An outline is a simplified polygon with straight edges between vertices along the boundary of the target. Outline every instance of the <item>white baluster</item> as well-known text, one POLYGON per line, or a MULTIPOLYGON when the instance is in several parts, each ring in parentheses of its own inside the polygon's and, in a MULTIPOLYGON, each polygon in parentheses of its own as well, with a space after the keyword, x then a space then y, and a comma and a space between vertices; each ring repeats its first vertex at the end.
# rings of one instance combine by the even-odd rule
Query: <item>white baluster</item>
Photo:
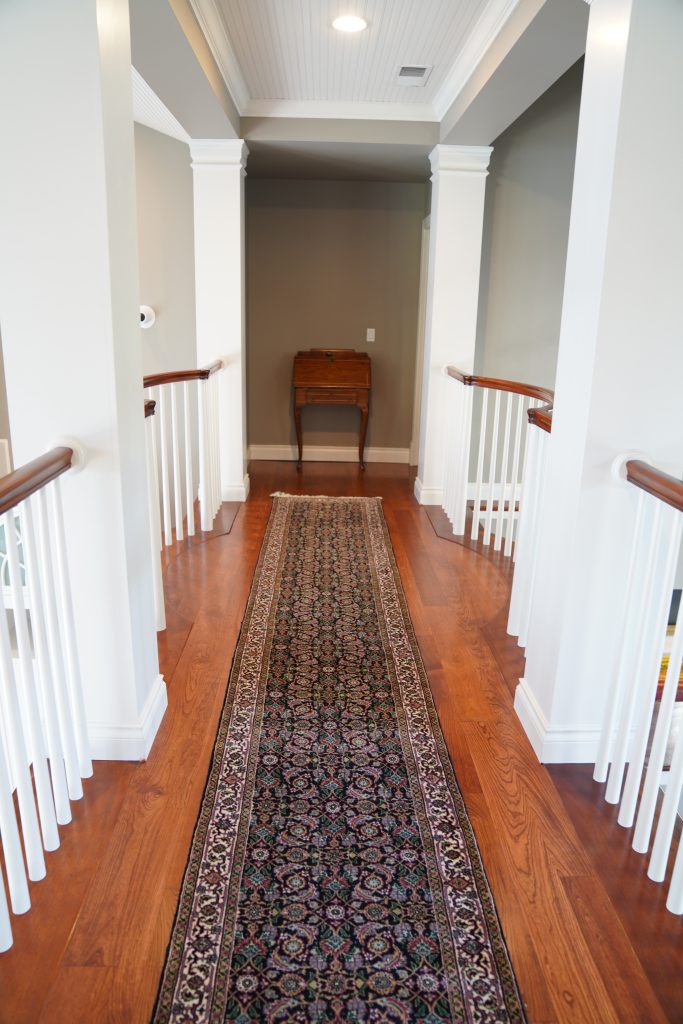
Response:
POLYGON ((547 455, 547 434, 538 428, 538 458, 533 491, 531 497, 531 543, 529 555, 529 566, 526 578, 526 589, 524 594, 518 642, 520 646, 526 647, 529 628, 531 620, 538 559, 538 539, 539 527, 545 482, 545 470, 547 455))
POLYGON ((3 601, 0 605, 0 678, 2 695, 0 704, 9 748, 11 770, 16 789, 29 878, 37 881, 45 876, 45 863, 29 767, 29 759, 18 700, 7 620, 7 613, 3 601))
POLYGON ((481 515, 481 503, 483 483, 483 470, 486 441, 486 433, 488 413, 488 389, 483 389, 481 413, 479 445, 477 457, 477 467, 476 488, 471 531, 471 539, 475 541, 478 539, 479 527, 481 515))
POLYGON ((72 713, 73 727, 79 761, 80 776, 87 779, 93 774, 78 653, 70 578, 66 553, 67 549, 61 495, 61 485, 58 479, 48 485, 47 489, 54 527, 53 533, 54 543, 53 548, 55 556, 59 620, 61 624, 65 658, 66 677, 72 713))
POLYGON ((504 423, 504 440, 500 478, 501 482, 498 512, 496 516, 496 522, 494 550, 500 550, 503 536, 503 526, 505 518, 505 505, 507 494, 507 480, 509 468, 509 453, 511 429, 511 420, 513 396, 509 391, 506 395, 506 407, 504 423))
POLYGON ((511 635, 518 635, 518 646, 525 646, 530 622, 536 571, 538 526, 543 493, 546 455, 546 438, 544 432, 535 427, 528 430, 524 472, 524 487, 520 505, 520 518, 519 535, 516 547, 517 556, 511 596, 508 629, 511 635))
POLYGON ((505 541, 504 554, 509 557, 511 555, 516 517, 515 514, 518 482, 521 446, 522 430, 524 419, 524 395, 515 395, 515 430, 513 446, 513 454, 510 491, 508 502, 508 516, 505 528, 505 541))
POLYGON ((68 824, 72 818, 64 765, 64 757, 60 734, 51 664, 49 659, 46 620, 39 568, 39 559, 34 526, 34 510, 38 497, 34 495, 22 506, 22 545, 31 600, 31 622, 36 656, 42 708, 45 720, 45 728, 57 822, 61 825, 68 824))
POLYGON ((666 906, 669 911, 675 914, 679 915, 683 914, 683 842, 679 842, 679 844, 673 870, 666 906))
POLYGON ((174 492, 174 506, 176 541, 184 540, 183 519, 182 489, 180 469, 179 434, 177 395, 178 384, 173 382, 170 386, 171 394, 171 417, 172 439, 173 476, 174 492))
POLYGON ((539 440, 536 429, 527 430, 517 541, 514 552, 514 562, 515 566, 512 586, 507 630, 510 635, 519 637, 521 629, 522 610, 527 586, 527 577, 530 570, 532 548, 534 541, 532 495, 536 486, 537 464, 540 453, 539 440))
POLYGON ((641 679, 646 658, 645 654, 647 625, 647 614, 651 603, 655 572, 655 560, 661 529, 661 506, 659 502, 648 502, 651 517, 646 517, 646 524, 649 528, 649 537, 643 562, 644 572, 636 596, 636 606, 634 622, 639 624, 634 656, 629 667, 630 671, 626 689, 616 738, 614 754, 610 768, 605 796, 607 802, 614 804, 619 803, 631 734, 633 715, 637 697, 638 682, 641 679))
MULTIPOLYGON (((30 910, 30 899, 25 867, 21 847, 21 843, 12 794, 12 788, 7 768, 7 756, 0 733, 0 836, 5 863, 9 893, 12 909, 15 914, 21 914, 30 910)), ((3 881, 0 877, 0 888, 3 881)), ((6 615, 3 608, 2 615, 6 615)))
POLYGON ((189 381, 184 381, 183 386, 184 408, 184 434, 185 456, 185 479, 187 520, 187 536, 195 536, 194 507, 193 461, 193 444, 191 424, 191 412, 190 389, 189 381))
POLYGON ((447 394, 445 425, 445 456, 444 479, 442 507, 452 525, 455 499, 454 494, 454 485, 455 475, 454 464, 457 458, 457 446, 459 442, 456 432, 456 410, 458 399, 456 382, 452 378, 447 377, 445 386, 447 394))
POLYGON ((165 613, 165 605, 161 565, 160 544, 161 534, 157 468, 154 454, 155 442, 154 414, 146 418, 146 448, 147 482, 151 545, 153 582, 156 628, 158 632, 166 628, 165 613))
POLYGON ((157 552, 161 552, 164 546, 164 539, 161 527, 161 501, 159 483, 160 467, 159 448, 157 442, 157 413, 159 409, 159 397, 157 388, 155 403, 155 414, 149 417, 148 436, 151 440, 151 459, 153 471, 152 476, 152 485, 153 503, 156 510, 155 523, 155 532, 152 539, 156 541, 157 552))
POLYGON ((212 388, 213 428, 213 438, 214 470, 215 492, 213 508, 213 518, 217 514, 222 502, 220 462, 219 410, 218 381, 218 374, 214 373, 210 379, 212 388))
POLYGON ((665 533, 668 538, 663 572, 658 579, 658 591, 652 604, 651 614, 641 627, 647 634, 644 638, 644 674, 639 671, 637 687, 636 733, 618 818, 619 824, 629 828, 633 823, 640 787, 655 701, 657 684, 661 665, 662 639, 665 635, 681 536, 682 516, 666 505, 662 516, 665 533))
POLYGON ((164 538, 166 546, 173 544, 170 504, 169 469, 168 446, 168 420, 166 392, 167 386, 161 385, 158 392, 158 400, 160 447, 161 474, 162 484, 162 499, 164 538))
POLYGON ((638 580, 645 546, 640 542, 644 516, 645 493, 639 490, 637 504, 633 543, 631 547, 622 615, 621 614, 622 629, 618 660, 613 685, 609 692, 593 778, 598 782, 604 783, 607 778, 609 763, 612 757, 617 725, 622 708, 629 672, 629 668, 632 663, 634 642, 638 632, 638 624, 635 617, 637 606, 636 596, 640 591, 638 580))
POLYGON ((483 542, 486 545, 490 544, 492 523, 497 461, 498 439, 499 426, 501 391, 495 391, 493 428, 489 461, 488 497, 483 542))
POLYGON ((453 531, 456 536, 464 536, 466 520, 471 440, 473 391, 473 387, 462 385, 460 389, 460 406, 461 410, 460 425, 458 430, 457 447, 458 456, 455 466, 455 506, 453 522, 453 531))
POLYGON ((0 869, 0 953, 7 951, 12 945, 13 940, 11 927, 1 868, 0 869))
POLYGON ((49 652, 63 753, 70 800, 81 799, 83 792, 79 760, 72 713, 67 686, 65 662, 60 631, 56 597, 57 592, 53 569, 46 495, 43 489, 36 494, 37 500, 34 507, 36 512, 39 556, 42 569, 43 599, 45 609, 49 652))
POLYGON ((201 530, 206 532, 212 530, 212 517, 209 510, 210 481, 209 477, 210 469, 209 441, 207 399, 207 380, 198 380, 198 412, 199 434, 199 493, 201 530))
POLYGON ((38 707, 34 674, 34 665, 24 598, 24 590, 17 543, 15 514, 13 509, 1 517, 8 554, 13 613, 19 656, 19 665, 22 684, 21 692, 28 746, 31 759, 44 846, 47 851, 59 848, 59 837, 48 771, 46 754, 38 707))

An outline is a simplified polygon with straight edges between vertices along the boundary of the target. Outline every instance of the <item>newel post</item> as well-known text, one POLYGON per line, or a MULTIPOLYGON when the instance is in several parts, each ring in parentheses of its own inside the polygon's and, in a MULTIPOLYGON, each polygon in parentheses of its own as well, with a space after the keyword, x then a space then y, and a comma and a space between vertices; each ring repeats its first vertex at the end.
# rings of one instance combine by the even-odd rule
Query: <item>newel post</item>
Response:
POLYGON ((191 148, 193 175, 197 344, 198 365, 203 366, 221 358, 225 366, 218 379, 221 500, 242 501, 248 496, 249 480, 247 473, 246 431, 244 182, 248 149, 243 140, 208 139, 192 141, 191 148))
POLYGON ((465 372, 472 373, 474 364, 486 176, 492 149, 488 147, 438 145, 431 153, 432 193, 425 344, 418 472, 415 484, 415 495, 420 504, 442 504, 446 458, 446 426, 449 419, 447 405, 449 394, 444 369, 451 362, 465 372))

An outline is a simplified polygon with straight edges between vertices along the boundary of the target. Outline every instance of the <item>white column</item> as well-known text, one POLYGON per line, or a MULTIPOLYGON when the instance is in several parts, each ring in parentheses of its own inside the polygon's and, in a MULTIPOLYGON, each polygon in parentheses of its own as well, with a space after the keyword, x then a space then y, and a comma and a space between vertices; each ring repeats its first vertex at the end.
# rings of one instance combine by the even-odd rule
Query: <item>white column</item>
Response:
POLYGON ((517 690, 515 706, 540 759, 551 762, 593 761, 605 700, 611 685, 609 670, 618 644, 635 504, 633 490, 610 477, 611 461, 623 451, 641 451, 663 468, 680 474, 683 461, 681 286, 683 279, 681 167, 683 163, 683 60, 683 4, 678 0, 592 0, 578 137, 552 434, 549 439, 546 486, 542 507, 536 582, 527 649, 526 673, 517 690))
POLYGON ((443 367, 453 363, 466 372, 472 372, 474 363, 485 188, 485 179, 492 149, 488 147, 467 147, 439 145, 431 152, 432 183, 431 221, 423 382, 418 469, 414 494, 420 504, 442 504, 446 452, 445 435, 447 390, 443 367))
POLYGON ((66 474, 63 483, 67 552, 72 580, 76 629, 92 752, 96 758, 141 758, 147 754, 166 705, 166 688, 158 670, 147 498, 138 283, 128 0, 4 0, 0 7, 0 95, 13 99, 3 104, 0 174, 0 320, 15 463, 20 465, 43 452, 61 435, 79 439, 89 452, 89 462, 79 475, 66 474))
POLYGON ((197 350, 199 367, 221 358, 226 367, 218 377, 220 416, 221 492, 223 500, 244 501, 249 491, 246 442, 245 288, 244 209, 244 179, 248 148, 242 140, 193 140, 191 147, 194 187, 194 216, 197 350))

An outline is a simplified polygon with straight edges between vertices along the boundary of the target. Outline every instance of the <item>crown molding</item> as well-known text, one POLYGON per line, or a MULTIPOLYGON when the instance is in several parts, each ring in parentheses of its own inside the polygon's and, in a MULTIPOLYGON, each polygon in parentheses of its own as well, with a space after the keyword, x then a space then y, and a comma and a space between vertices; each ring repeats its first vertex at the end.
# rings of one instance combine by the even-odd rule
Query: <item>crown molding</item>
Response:
POLYGON ((378 102, 263 100, 250 99, 241 116, 254 118, 263 117, 306 119, 324 119, 404 121, 439 123, 431 103, 400 103, 378 102))
POLYGON ((439 174, 443 172, 472 173, 488 173, 488 167, 491 155, 493 151, 492 147, 443 145, 442 144, 435 147, 430 154, 429 158, 432 171, 432 181, 439 174))
POLYGON ((136 69, 132 67, 133 118, 135 122, 186 143, 190 143, 190 136, 136 69))
POLYGON ((452 68, 436 95, 433 102, 436 119, 441 121, 473 74, 487 51, 521 0, 490 0, 467 39, 452 68))
POLYGON ((189 142, 192 161, 192 166, 221 165, 238 165, 245 169, 249 151, 247 145, 242 139, 194 139, 189 142))
POLYGON ((242 116, 249 101, 249 90, 235 53, 230 42, 224 20, 214 0, 189 0, 190 4, 239 113, 242 116))

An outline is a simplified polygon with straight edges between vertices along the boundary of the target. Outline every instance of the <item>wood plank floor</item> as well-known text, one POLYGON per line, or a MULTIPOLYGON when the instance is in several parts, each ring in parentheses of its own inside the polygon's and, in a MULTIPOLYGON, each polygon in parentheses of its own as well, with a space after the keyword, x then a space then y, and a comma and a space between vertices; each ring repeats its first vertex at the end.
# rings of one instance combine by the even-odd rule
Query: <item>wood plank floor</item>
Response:
POLYGON ((233 650, 269 511, 271 491, 381 495, 411 613, 444 732, 479 841, 531 1024, 683 1021, 683 923, 663 910, 663 899, 645 877, 643 858, 633 855, 585 767, 539 767, 512 708, 514 686, 523 666, 519 651, 504 632, 510 580, 505 562, 446 539, 448 532, 439 516, 418 507, 412 497, 412 475, 407 467, 370 465, 364 474, 352 465, 307 464, 299 474, 292 463, 257 463, 251 465, 252 494, 240 511, 226 507, 214 534, 171 550, 165 564, 168 629, 160 640, 161 667, 169 687, 169 707, 149 760, 142 765, 97 763, 71 825, 62 830, 62 849, 48 856, 48 877, 32 887, 33 911, 14 920, 15 948, 0 957, 0 1021, 14 1024, 147 1023, 154 1000, 188 848, 209 761, 233 650))

